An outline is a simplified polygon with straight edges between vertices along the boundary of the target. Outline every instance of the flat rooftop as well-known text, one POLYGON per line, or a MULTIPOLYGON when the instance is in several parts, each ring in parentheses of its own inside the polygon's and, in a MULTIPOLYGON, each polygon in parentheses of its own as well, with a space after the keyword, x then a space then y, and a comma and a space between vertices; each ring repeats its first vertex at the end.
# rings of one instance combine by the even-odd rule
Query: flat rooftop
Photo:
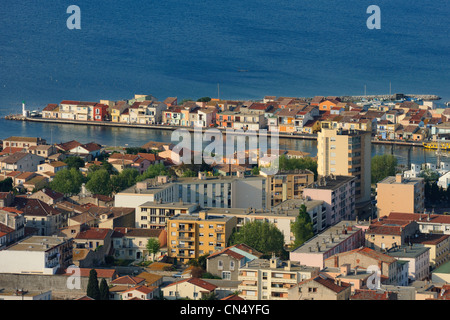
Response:
POLYGON ((169 218, 170 221, 176 220, 183 221, 201 221, 222 222, 226 222, 233 218, 232 216, 208 215, 207 214, 205 219, 201 219, 199 215, 200 214, 178 214, 174 216, 169 218))
POLYGON ((278 205, 273 207, 270 209, 237 208, 222 208, 208 207, 201 210, 201 211, 205 211, 209 214, 229 215, 250 216, 279 217, 297 217, 299 213, 299 210, 302 204, 305 204, 307 208, 307 211, 311 210, 316 207, 322 205, 324 201, 320 200, 311 200, 294 199, 290 200, 286 200, 278 205))
POLYGON ((268 259, 256 259, 251 261, 250 261, 244 266, 240 268, 245 269, 253 269, 257 270, 261 269, 265 269, 281 271, 300 272, 310 272, 319 271, 319 267, 314 267, 302 265, 298 263, 294 262, 291 261, 291 266, 289 270, 285 270, 285 269, 288 265, 287 261, 282 261, 278 260, 278 263, 276 268, 271 268, 270 265, 270 260, 268 259))
POLYGON ((27 251, 44 252, 52 248, 65 242, 67 240, 63 237, 43 236, 32 236, 25 239, 13 245, 5 250, 23 251, 27 251))
POLYGON ((197 207, 198 205, 194 203, 183 203, 179 202, 165 203, 161 203, 150 201, 148 201, 139 206, 140 207, 152 208, 171 209, 188 209, 193 207, 197 207))
POLYGON ((427 247, 417 246, 412 245, 414 246, 403 246, 391 249, 384 254, 386 254, 392 257, 399 258, 415 258, 427 251, 431 249, 427 247))
POLYGON ((381 181, 376 184, 393 184, 414 185, 424 180, 423 178, 407 177, 403 177, 401 182, 398 182, 395 176, 391 176, 387 177, 381 181))
POLYGON ((329 176, 321 178, 318 178, 317 182, 306 188, 304 188, 304 190, 311 189, 335 190, 348 183, 353 180, 356 180, 356 178, 352 176, 336 175, 332 175, 334 176, 329 176))
POLYGON ((292 253, 305 253, 312 254, 323 253, 335 247, 345 240, 350 237, 357 232, 363 230, 357 227, 359 223, 355 221, 342 221, 330 227, 310 239, 299 247, 292 251, 292 253))

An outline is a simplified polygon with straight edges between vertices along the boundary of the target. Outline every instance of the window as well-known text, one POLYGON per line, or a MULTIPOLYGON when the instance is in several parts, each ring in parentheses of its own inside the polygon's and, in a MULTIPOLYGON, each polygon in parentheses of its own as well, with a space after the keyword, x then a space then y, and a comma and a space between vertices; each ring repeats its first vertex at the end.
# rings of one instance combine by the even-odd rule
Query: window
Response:
POLYGON ((231 280, 231 272, 227 271, 223 271, 222 274, 222 279, 227 280, 231 280))
POLYGON ((221 270, 223 269, 223 262, 224 261, 220 260, 218 262, 218 269, 221 270))
POLYGON ((235 262, 234 261, 230 261, 230 270, 234 270, 235 266, 235 262))

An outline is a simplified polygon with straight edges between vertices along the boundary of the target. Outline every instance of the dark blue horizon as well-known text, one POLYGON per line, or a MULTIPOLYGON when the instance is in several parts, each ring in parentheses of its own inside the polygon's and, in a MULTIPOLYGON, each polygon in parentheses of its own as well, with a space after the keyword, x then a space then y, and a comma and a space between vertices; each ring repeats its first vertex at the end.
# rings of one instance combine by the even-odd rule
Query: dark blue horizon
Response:
POLYGON ((337 1, 231 1, 221 2, 209 0, 190 2, 175 1, 153 2, 138 0, 129 1, 83 0, 75 1, 81 10, 81 30, 70 30, 66 28, 67 7, 74 4, 70 1, 56 0, 25 2, 3 0, 1 4, 0 37, 0 109, 18 109, 23 99, 33 109, 66 99, 90 101, 130 99, 135 94, 151 94, 162 100, 169 96, 194 99, 205 96, 217 97, 220 83, 220 97, 228 99, 260 99, 265 95, 288 96, 341 95, 363 95, 365 87, 368 94, 388 94, 392 84, 392 93, 437 94, 445 101, 450 100, 450 44, 448 40, 450 6, 444 1, 423 2, 418 0, 378 1, 357 0, 337 1), (369 30, 366 26, 367 6, 377 4, 381 10, 381 30, 369 30), (238 72, 242 68, 249 72, 238 72))

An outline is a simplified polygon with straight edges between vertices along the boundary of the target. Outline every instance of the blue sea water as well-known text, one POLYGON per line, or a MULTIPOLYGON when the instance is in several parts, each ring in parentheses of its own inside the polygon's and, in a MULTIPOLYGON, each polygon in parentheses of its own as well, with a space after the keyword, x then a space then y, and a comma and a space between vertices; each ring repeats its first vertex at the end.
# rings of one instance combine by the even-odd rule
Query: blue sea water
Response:
POLYGON ((95 101, 102 99, 114 100, 132 98, 134 94, 151 94, 162 100, 169 96, 176 96, 180 99, 208 96, 230 99, 259 99, 266 95, 286 96, 353 95, 370 94, 388 94, 390 82, 394 93, 438 94, 445 101, 450 101, 450 49, 448 17, 450 13, 450 3, 446 0, 427 1, 417 0, 358 0, 272 1, 266 0, 230 1, 202 0, 197 1, 89 0, 39 0, 29 1, 1 0, 0 6, 0 114, 18 111, 23 99, 31 109, 40 109, 48 103, 57 103, 64 99, 95 101), (370 30, 366 27, 367 7, 374 4, 381 8, 381 30, 370 30), (70 30, 66 27, 67 9, 73 3, 81 8, 81 30, 70 30))

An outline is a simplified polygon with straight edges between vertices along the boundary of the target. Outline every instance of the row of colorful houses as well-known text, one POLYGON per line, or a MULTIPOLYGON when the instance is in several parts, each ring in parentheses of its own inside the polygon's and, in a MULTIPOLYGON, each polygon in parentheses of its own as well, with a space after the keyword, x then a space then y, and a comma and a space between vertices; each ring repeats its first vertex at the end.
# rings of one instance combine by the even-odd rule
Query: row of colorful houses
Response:
POLYGON ((170 97, 161 102, 151 95, 136 95, 134 99, 115 102, 101 99, 100 103, 64 100, 59 104, 49 104, 43 110, 41 117, 51 119, 63 119, 93 121, 108 121, 120 123, 137 124, 165 125, 187 127, 214 127, 225 129, 257 130, 262 129, 277 130, 281 133, 296 134, 315 134, 323 128, 335 128, 363 130, 372 132, 374 137, 385 140, 411 140, 422 141, 435 132, 436 126, 450 119, 450 112, 445 109, 434 108, 434 103, 406 101, 376 101, 360 103, 344 102, 338 97, 315 97, 308 101, 299 98, 275 97, 265 97, 261 102, 249 101, 237 101, 213 99, 207 102, 186 101, 179 105, 176 97, 170 97))

